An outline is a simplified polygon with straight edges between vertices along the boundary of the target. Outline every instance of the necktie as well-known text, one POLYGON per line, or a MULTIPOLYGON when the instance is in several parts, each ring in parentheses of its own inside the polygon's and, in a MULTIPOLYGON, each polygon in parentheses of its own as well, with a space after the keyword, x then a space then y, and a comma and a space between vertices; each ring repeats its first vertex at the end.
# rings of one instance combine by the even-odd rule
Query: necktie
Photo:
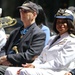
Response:
POLYGON ((28 30, 27 29, 23 29, 21 32, 21 34, 25 34, 28 30))
POLYGON ((56 37, 55 38, 51 44, 51 45, 55 42, 61 37, 59 35, 56 37))
POLYGON ((27 34, 25 33, 29 30, 25 29, 23 29, 21 32, 21 37, 19 38, 22 38, 24 34, 27 34))

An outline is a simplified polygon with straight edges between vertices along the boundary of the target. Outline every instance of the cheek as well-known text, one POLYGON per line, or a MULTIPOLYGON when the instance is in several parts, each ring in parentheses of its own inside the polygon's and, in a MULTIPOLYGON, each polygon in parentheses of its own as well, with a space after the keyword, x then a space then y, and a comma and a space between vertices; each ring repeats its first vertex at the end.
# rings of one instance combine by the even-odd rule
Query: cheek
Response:
POLYGON ((62 27, 57 25, 56 24, 56 28, 59 29, 62 27))
POLYGON ((20 16, 22 20, 24 16, 21 12, 20 15, 20 16))
POLYGON ((64 26, 64 27, 67 31, 68 29, 68 27, 66 23, 64 26))
POLYGON ((69 28, 66 26, 65 29, 67 32, 69 28))
POLYGON ((33 18, 33 14, 30 14, 29 17, 30 20, 34 19, 33 18))
POLYGON ((33 13, 30 14, 32 18, 34 15, 33 13))

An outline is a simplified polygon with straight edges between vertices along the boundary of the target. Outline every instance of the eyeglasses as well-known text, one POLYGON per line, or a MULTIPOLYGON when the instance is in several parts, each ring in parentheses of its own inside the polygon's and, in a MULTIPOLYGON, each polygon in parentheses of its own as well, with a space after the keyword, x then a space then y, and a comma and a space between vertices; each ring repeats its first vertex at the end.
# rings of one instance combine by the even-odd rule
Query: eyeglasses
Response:
POLYGON ((24 13, 33 12, 32 10, 31 10, 19 9, 19 11, 24 13))
POLYGON ((67 24, 67 21, 64 21, 60 22, 56 22, 57 25, 63 24, 67 24))
POLYGON ((59 25, 62 24, 63 25, 68 23, 65 22, 58 22, 55 24, 59 25))

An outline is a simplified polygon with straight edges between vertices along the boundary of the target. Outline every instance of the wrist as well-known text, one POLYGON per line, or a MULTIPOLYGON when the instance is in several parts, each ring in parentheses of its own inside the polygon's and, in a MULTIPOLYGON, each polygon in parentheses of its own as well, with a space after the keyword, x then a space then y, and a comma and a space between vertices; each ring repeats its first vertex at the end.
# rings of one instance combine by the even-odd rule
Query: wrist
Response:
POLYGON ((7 55, 0 57, 0 60, 2 60, 6 61, 7 59, 7 55))

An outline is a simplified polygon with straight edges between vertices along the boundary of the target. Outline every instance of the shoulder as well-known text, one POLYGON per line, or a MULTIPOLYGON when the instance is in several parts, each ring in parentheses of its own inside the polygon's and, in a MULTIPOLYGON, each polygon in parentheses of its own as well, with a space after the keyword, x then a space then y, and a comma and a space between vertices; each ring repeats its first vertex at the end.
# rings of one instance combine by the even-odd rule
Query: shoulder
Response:
POLYGON ((42 37, 40 36, 46 37, 46 35, 36 24, 32 30, 33 35, 32 33, 32 35, 42 37))
POLYGON ((42 25, 42 30, 50 30, 50 28, 48 26, 42 25))
POLYGON ((75 40, 75 35, 71 34, 67 37, 68 39, 69 40, 75 40))
POLYGON ((45 33, 35 24, 33 28, 34 33, 45 33))
POLYGON ((74 38, 75 38, 75 35, 74 34, 70 34, 71 37, 74 38))
POLYGON ((65 38, 63 39, 67 39, 67 42, 68 44, 73 43, 75 44, 75 40, 74 42, 75 38, 75 35, 70 35, 65 38))
POLYGON ((0 28, 0 35, 3 34, 5 34, 5 30, 2 28, 0 28))

